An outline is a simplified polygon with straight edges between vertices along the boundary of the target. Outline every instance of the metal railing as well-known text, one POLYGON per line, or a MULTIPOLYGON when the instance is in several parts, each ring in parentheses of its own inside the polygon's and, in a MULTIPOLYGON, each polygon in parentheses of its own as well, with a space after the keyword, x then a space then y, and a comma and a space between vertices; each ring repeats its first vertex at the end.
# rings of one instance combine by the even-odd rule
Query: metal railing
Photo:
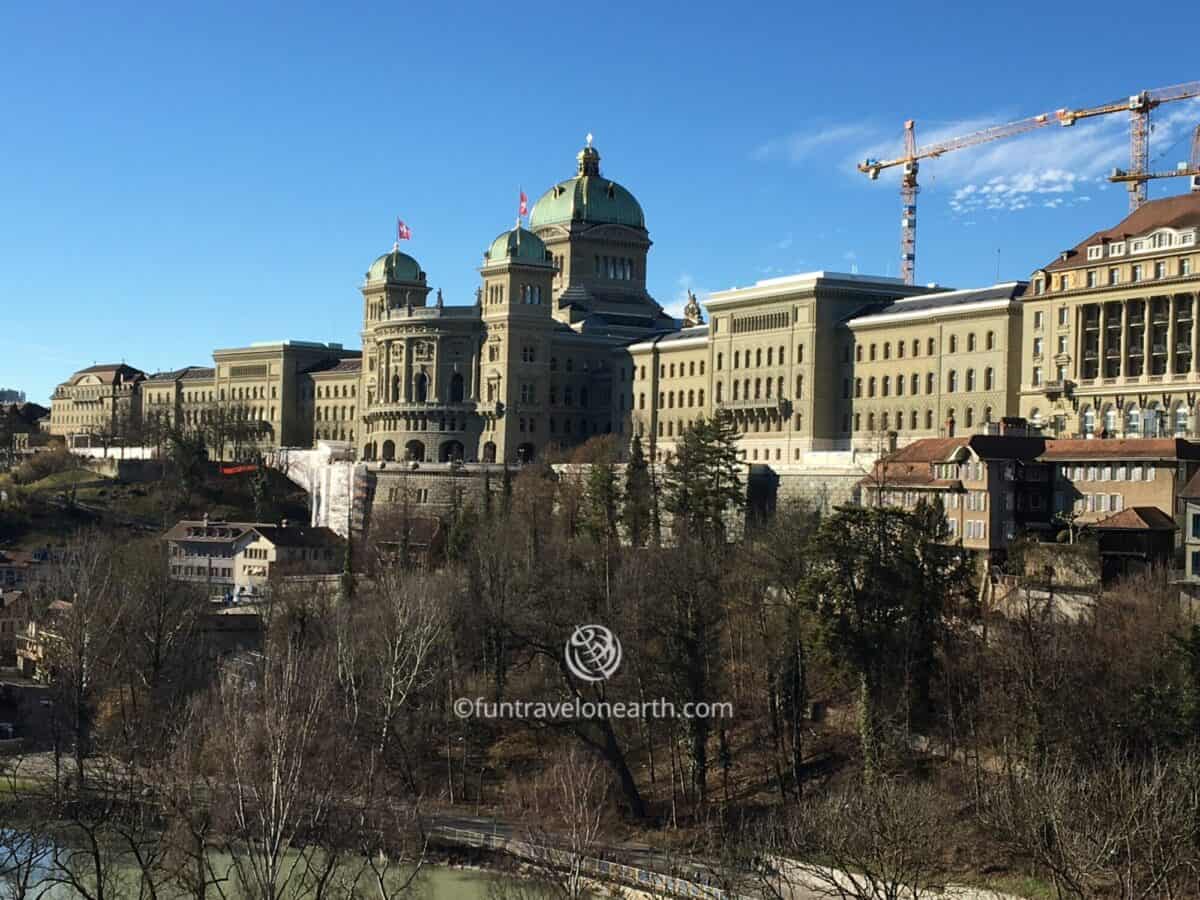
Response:
POLYGON ((598 880, 613 881, 630 886, 686 898, 706 898, 710 900, 731 900, 730 895, 720 888, 642 868, 592 857, 579 857, 572 852, 518 840, 494 833, 460 829, 448 826, 432 827, 430 834, 457 845, 503 852, 519 858, 562 869, 578 869, 583 873, 598 880))

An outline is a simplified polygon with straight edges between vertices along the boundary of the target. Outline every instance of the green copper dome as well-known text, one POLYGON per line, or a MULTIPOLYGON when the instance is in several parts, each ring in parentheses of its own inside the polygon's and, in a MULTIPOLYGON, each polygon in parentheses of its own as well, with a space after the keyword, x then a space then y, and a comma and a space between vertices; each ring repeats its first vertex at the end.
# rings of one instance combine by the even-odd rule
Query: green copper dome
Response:
POLYGON ((416 260, 396 248, 374 260, 366 275, 367 281, 410 282, 424 282, 425 274, 416 260))
POLYGON ((600 175, 599 164, 600 154, 591 146, 590 134, 588 144, 578 155, 578 172, 576 177, 559 183, 544 194, 535 204, 530 215, 530 227, 535 229, 554 224, 567 224, 576 221, 592 224, 620 224, 641 229, 645 228, 644 214, 639 203, 626 188, 600 175))
POLYGON ((518 226, 499 235, 492 243, 485 255, 485 264, 495 264, 507 260, 513 260, 530 264, 549 265, 546 247, 540 238, 530 231, 518 226))

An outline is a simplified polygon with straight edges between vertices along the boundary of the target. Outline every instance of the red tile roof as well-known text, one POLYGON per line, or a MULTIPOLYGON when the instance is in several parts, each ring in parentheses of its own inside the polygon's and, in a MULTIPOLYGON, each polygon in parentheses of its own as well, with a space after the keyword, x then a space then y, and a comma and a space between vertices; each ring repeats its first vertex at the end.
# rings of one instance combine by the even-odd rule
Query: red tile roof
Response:
POLYGON ((1171 518, 1156 507, 1140 506, 1128 508, 1094 524, 1093 528, 1103 530, 1140 530, 1161 531, 1176 530, 1178 526, 1171 518))
POLYGON ((1142 235, 1163 227, 1180 228, 1200 225, 1200 192, 1190 192, 1186 194, 1163 198, 1145 203, 1115 226, 1109 229, 1096 232, 1070 250, 1066 251, 1067 259, 1058 258, 1044 267, 1048 271, 1068 269, 1087 264, 1086 247, 1109 241, 1120 241, 1132 236, 1142 235))
POLYGON ((1141 459, 1148 460, 1200 459, 1200 445, 1180 438, 1147 439, 1056 439, 1046 441, 1046 450, 1039 456, 1042 461, 1072 461, 1141 459))

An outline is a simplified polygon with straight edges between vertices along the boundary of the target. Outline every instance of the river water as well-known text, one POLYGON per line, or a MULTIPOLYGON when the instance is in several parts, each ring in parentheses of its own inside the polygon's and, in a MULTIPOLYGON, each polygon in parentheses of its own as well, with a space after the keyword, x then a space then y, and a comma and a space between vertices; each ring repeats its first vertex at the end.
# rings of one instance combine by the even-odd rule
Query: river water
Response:
MULTIPOLYGON (((400 896, 414 900, 502 900, 506 893, 503 887, 514 889, 510 896, 521 896, 533 885, 508 876, 476 869, 465 869, 439 865, 426 865, 410 891, 400 896)), ((135 899, 139 897, 138 871, 134 865, 120 866, 116 884, 110 895, 114 900, 135 899)), ((76 900, 80 895, 67 885, 57 884, 41 894, 45 881, 33 887, 27 896, 36 897, 40 894, 44 900, 76 900)), ((228 870, 228 882, 222 886, 225 900, 244 900, 246 893, 236 886, 236 875, 228 870)), ((159 896, 163 900, 172 900, 186 896, 182 890, 174 891, 169 888, 160 889, 159 896)), ((11 886, 0 879, 0 900, 10 900, 15 895, 11 886)), ((215 854, 213 864, 218 870, 228 869, 228 856, 222 862, 220 854, 215 854)), ((365 878, 359 883, 363 890, 361 896, 372 897, 369 881, 365 878)), ((220 900, 221 894, 211 887, 208 896, 214 900, 220 900)), ((395 881, 399 882, 401 876, 398 872, 395 881)))

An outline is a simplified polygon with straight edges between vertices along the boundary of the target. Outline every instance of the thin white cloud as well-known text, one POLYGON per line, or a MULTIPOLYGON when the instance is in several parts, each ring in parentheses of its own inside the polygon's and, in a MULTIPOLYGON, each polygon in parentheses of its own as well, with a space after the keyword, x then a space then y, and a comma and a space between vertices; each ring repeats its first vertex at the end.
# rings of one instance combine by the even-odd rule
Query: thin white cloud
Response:
MULTIPOLYGON (((1117 113, 1064 127, 1052 123, 1028 134, 950 153, 936 159, 922 161, 920 180, 927 193, 942 189, 950 189, 949 205, 954 213, 963 215, 979 211, 1018 211, 1037 206, 1056 210, 1089 200, 1080 190, 1108 189, 1107 176, 1113 168, 1129 168, 1129 118, 1117 113)), ((1166 151, 1186 155, 1186 147, 1175 146, 1194 126, 1200 115, 1200 99, 1160 106, 1152 116, 1151 157, 1156 168, 1170 167, 1175 161, 1157 160, 1166 151)), ((980 129, 1003 119, 1001 115, 989 120, 973 119, 953 123, 923 132, 918 121, 918 145, 924 146, 980 129)), ((867 157, 885 159, 899 155, 896 141, 866 147, 854 159, 867 157)), ((899 176, 898 166, 881 174, 881 178, 895 179, 899 176)), ((853 162, 848 159, 845 166, 852 168, 853 162)))
POLYGON ((672 301, 664 305, 664 309, 667 314, 677 319, 682 319, 684 308, 687 302, 689 290, 695 294, 702 304, 712 291, 697 286, 692 276, 687 273, 682 273, 676 281, 677 291, 672 301))
POLYGON ((802 162, 820 150, 840 144, 863 140, 876 131, 870 126, 864 123, 838 125, 795 132, 770 139, 756 147, 750 154, 751 159, 758 161, 783 160, 790 163, 802 162))

